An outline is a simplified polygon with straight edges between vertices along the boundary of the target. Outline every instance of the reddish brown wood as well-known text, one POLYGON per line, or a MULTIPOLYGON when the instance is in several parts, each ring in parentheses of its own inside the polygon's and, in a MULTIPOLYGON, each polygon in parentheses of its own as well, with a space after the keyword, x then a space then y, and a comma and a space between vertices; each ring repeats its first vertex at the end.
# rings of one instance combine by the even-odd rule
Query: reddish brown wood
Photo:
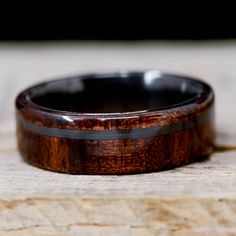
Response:
MULTIPOLYGON (((37 96, 33 94, 36 87, 25 90, 16 99, 17 129, 17 137, 19 150, 25 161, 40 168, 73 174, 125 174, 149 172, 173 168, 193 162, 201 160, 206 157, 212 152, 214 143, 214 97, 212 89, 206 83, 179 76, 162 74, 153 79, 151 87, 144 88, 147 84, 138 83, 138 87, 151 94, 151 89, 155 87, 159 78, 165 78, 170 87, 176 82, 176 89, 180 95, 187 90, 195 89, 194 98, 177 104, 168 104, 168 106, 160 106, 155 109, 147 107, 147 110, 128 111, 121 113, 83 113, 50 109, 41 104, 49 102, 50 97, 42 102, 36 101, 31 97, 44 96, 42 91, 47 90, 48 83, 37 87, 37 96), (69 135, 79 131, 92 131, 94 136, 90 139, 81 134, 77 138, 59 137, 51 133, 47 135, 43 134, 41 127, 47 127, 45 132, 53 132, 54 127, 60 131, 69 130, 69 135), (163 135, 156 131, 153 135, 152 130, 162 127, 163 135), (188 86, 183 90, 178 86, 186 82, 188 86), (108 134, 115 134, 110 138, 103 138, 108 134), (124 134, 124 138, 120 137, 120 133, 124 134), (199 85, 201 89, 196 89, 199 85)), ((136 90, 137 84, 122 78, 133 77, 132 80, 145 82, 143 78, 147 72, 141 73, 130 73, 124 76, 120 74, 104 75, 96 75, 80 76, 72 80, 81 81, 86 85, 89 78, 100 77, 95 79, 101 84, 106 83, 112 88, 113 79, 108 79, 104 82, 98 79, 102 77, 116 77, 123 84, 130 90, 136 90)), ((77 108, 86 110, 86 104, 91 111, 96 101, 92 103, 83 100, 84 105, 77 108)), ((70 84, 66 83, 63 91, 69 88, 70 84)), ((116 103, 113 97, 110 102, 116 103)), ((155 94, 160 92, 157 87, 155 94)), ((87 92, 86 87, 81 90, 87 92)), ((134 92, 129 95, 134 97, 134 92)), ((162 89, 162 83, 158 88, 162 89)), ((172 89, 169 95, 173 94, 172 89)))

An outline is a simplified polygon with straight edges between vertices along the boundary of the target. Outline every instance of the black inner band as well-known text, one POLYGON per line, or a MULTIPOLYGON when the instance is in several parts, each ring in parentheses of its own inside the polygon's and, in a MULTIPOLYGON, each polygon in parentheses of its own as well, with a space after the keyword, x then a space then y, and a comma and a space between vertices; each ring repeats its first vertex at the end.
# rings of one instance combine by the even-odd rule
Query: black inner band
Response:
POLYGON ((204 93, 204 84, 197 81, 175 76, 165 75, 161 75, 154 71, 149 71, 142 73, 119 74, 84 76, 54 81, 37 86, 31 90, 30 97, 33 103, 50 109, 75 112, 98 113, 121 112, 125 112, 165 108, 188 102, 192 102, 196 100, 204 93))
POLYGON ((158 126, 146 128, 137 128, 129 130, 75 130, 58 128, 48 127, 41 126, 30 122, 25 120, 19 116, 17 118, 20 126, 29 131, 35 133, 47 136, 54 137, 64 138, 68 139, 91 140, 123 140, 130 139, 147 138, 165 135, 183 131, 186 130, 191 129, 206 122, 210 120, 213 113, 211 108, 205 113, 201 116, 194 119, 188 120, 178 123, 167 125, 158 126))

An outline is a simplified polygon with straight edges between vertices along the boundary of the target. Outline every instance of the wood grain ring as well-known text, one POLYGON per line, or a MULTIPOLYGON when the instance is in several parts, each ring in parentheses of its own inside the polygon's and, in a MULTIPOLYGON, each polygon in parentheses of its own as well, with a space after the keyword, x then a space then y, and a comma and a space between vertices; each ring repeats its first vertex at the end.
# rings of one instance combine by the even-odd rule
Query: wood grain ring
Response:
POLYGON ((214 95, 211 87, 202 81, 183 76, 161 73, 157 71, 146 71, 142 72, 125 72, 82 75, 43 83, 27 89, 18 95, 16 100, 17 138, 19 150, 25 161, 35 166, 45 169, 72 174, 125 174, 151 172, 178 167, 192 162, 201 160, 212 152, 214 144, 214 95))

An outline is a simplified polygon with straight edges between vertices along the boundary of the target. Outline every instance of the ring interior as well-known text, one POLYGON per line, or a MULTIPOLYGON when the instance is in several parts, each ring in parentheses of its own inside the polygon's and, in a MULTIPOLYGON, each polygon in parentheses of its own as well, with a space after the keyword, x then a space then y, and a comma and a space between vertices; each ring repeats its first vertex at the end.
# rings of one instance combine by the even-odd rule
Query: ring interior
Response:
POLYGON ((179 106, 183 104, 194 102, 203 94, 206 89, 204 84, 198 81, 179 76, 160 74, 155 71, 148 71, 143 73, 117 74, 112 74, 98 75, 75 77, 48 82, 34 87, 30 90, 30 95, 29 95, 31 102, 43 107, 55 110, 83 113, 117 113, 137 111, 150 110, 155 109, 160 110, 175 106, 179 106))

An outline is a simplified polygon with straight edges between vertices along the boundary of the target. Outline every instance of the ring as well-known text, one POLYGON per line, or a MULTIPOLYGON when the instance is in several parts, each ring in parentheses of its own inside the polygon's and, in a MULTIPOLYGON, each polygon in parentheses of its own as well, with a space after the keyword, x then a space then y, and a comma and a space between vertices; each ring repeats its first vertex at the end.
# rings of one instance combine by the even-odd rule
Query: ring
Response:
POLYGON ((81 75, 42 83, 27 89, 19 94, 16 99, 17 140, 19 152, 27 163, 44 169, 72 174, 123 174, 142 173, 170 169, 204 159, 214 150, 214 94, 212 88, 204 82, 185 76, 163 73, 151 70, 141 72, 128 72, 104 73, 81 75))

